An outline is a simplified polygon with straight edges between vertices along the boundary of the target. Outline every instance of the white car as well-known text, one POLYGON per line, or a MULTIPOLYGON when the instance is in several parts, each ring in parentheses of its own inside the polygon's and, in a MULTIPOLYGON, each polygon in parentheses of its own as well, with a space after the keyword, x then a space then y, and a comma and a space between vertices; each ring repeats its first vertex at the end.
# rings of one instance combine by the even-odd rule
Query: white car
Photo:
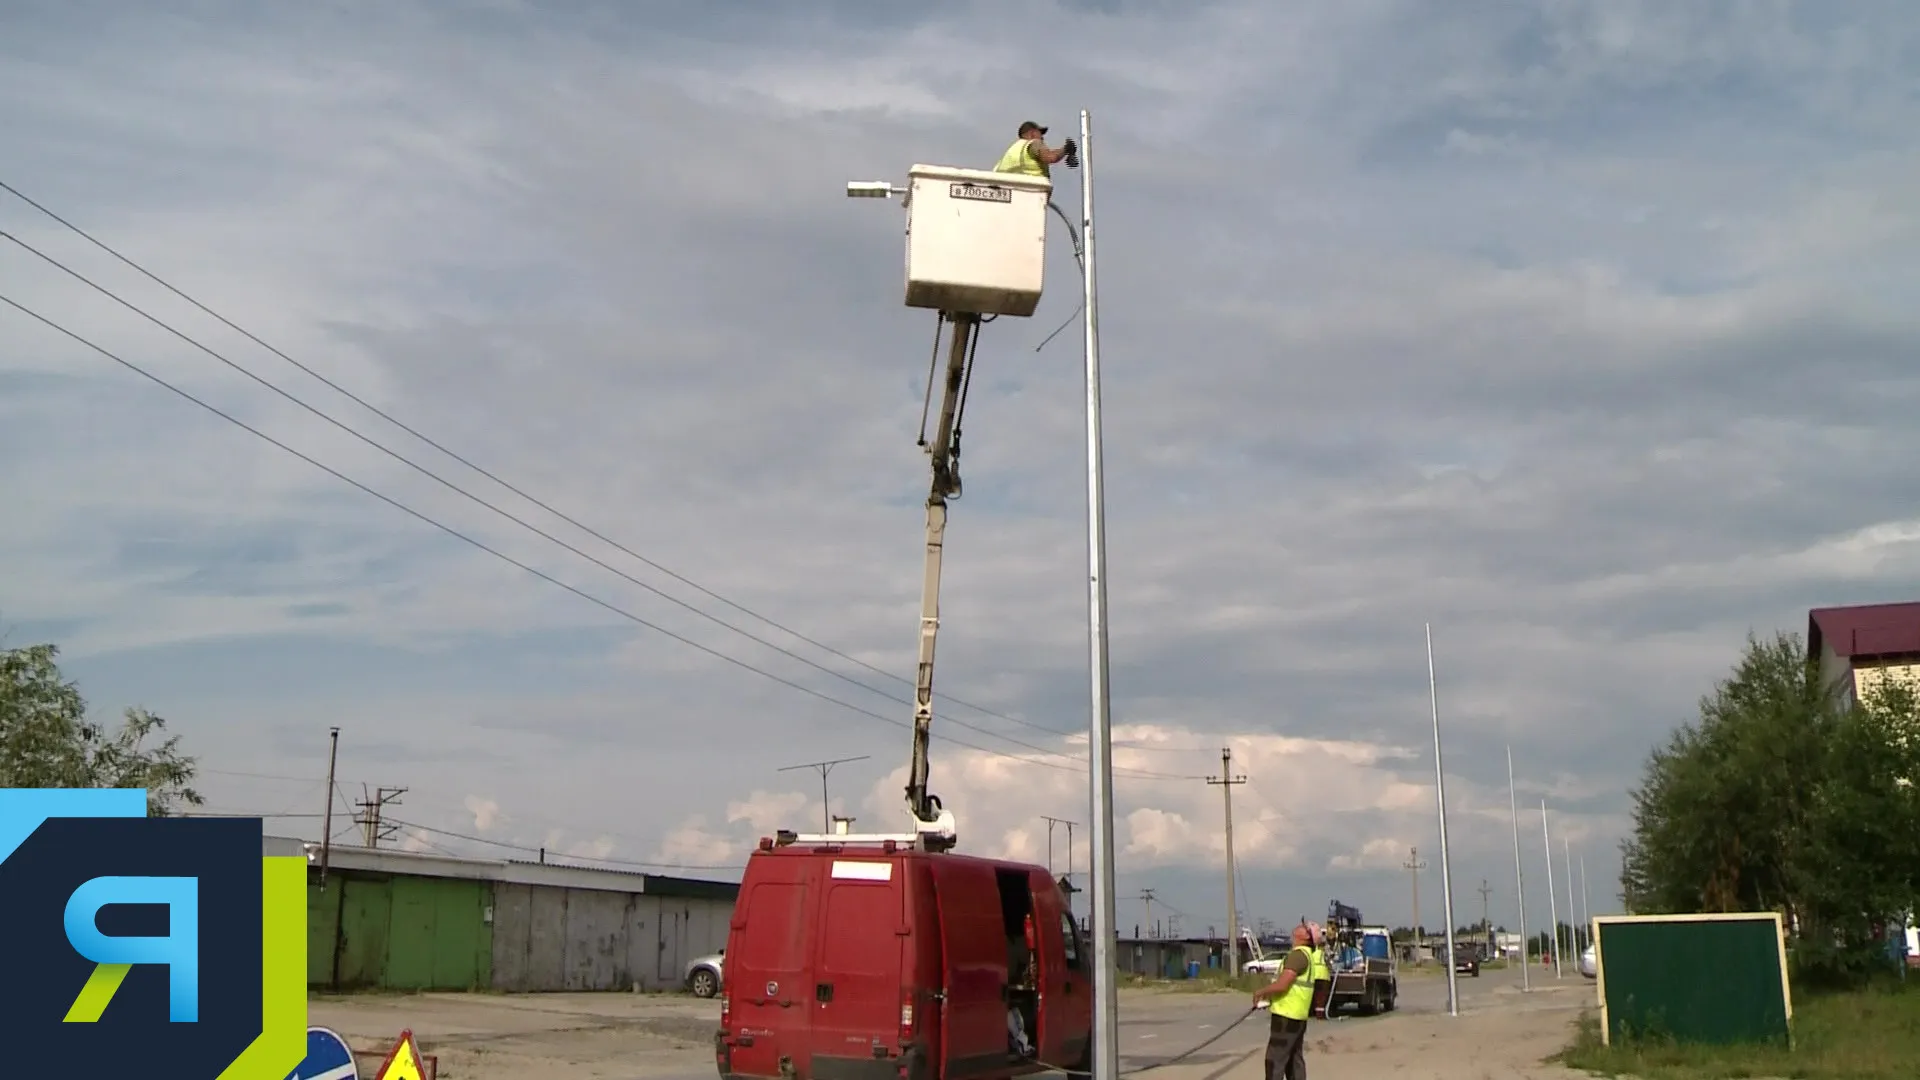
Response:
POLYGON ((713 998, 723 987, 724 953, 723 949, 718 953, 696 958, 687 967, 684 978, 684 984, 697 998, 713 998))
POLYGON ((1597 978, 1597 959, 1595 946, 1590 945, 1579 955, 1578 966, 1579 972, 1584 976, 1591 979, 1597 978))

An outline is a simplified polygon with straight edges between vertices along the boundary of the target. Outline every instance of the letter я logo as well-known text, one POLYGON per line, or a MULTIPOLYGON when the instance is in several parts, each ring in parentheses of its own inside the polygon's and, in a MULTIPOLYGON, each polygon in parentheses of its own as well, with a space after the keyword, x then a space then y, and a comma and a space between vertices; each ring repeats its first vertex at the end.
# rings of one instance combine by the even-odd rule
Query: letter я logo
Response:
POLYGON ((0 958, 9 977, 0 981, 0 1021, 7 1038, 9 1075, 72 1076, 75 1062, 85 1062, 85 1075, 209 1079, 219 1076, 263 1032, 262 838, 258 819, 48 817, 0 865, 0 923, 7 931, 0 958))

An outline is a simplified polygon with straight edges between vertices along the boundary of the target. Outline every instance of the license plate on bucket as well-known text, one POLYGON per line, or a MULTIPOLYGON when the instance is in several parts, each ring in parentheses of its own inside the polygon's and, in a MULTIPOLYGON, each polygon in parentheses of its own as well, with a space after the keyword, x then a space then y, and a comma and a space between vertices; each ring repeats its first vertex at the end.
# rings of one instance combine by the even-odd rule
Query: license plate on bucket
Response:
POLYGON ((950 189, 950 198, 1005 203, 1011 203, 1012 190, 1006 188, 962 183, 953 183, 950 189))

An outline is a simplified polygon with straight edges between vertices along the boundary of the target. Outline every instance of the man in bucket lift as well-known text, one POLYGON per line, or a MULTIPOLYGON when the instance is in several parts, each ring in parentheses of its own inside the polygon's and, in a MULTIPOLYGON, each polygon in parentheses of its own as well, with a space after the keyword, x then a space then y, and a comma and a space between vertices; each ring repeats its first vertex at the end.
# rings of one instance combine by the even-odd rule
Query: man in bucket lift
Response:
POLYGON ((1044 137, 1049 129, 1031 120, 1020 124, 1017 139, 1005 152, 992 171, 1050 177, 1050 165, 1064 161, 1070 169, 1078 166, 1077 145, 1073 139, 1066 139, 1059 149, 1047 148, 1044 137))

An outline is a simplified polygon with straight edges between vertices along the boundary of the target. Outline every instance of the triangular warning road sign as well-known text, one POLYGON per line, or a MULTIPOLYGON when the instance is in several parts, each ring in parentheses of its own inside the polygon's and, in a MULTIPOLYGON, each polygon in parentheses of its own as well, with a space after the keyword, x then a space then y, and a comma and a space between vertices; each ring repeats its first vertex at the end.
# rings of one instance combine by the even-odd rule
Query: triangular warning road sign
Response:
POLYGON ((421 1061, 411 1029, 402 1032, 398 1041, 384 1063, 375 1075, 375 1080, 428 1080, 421 1061))

